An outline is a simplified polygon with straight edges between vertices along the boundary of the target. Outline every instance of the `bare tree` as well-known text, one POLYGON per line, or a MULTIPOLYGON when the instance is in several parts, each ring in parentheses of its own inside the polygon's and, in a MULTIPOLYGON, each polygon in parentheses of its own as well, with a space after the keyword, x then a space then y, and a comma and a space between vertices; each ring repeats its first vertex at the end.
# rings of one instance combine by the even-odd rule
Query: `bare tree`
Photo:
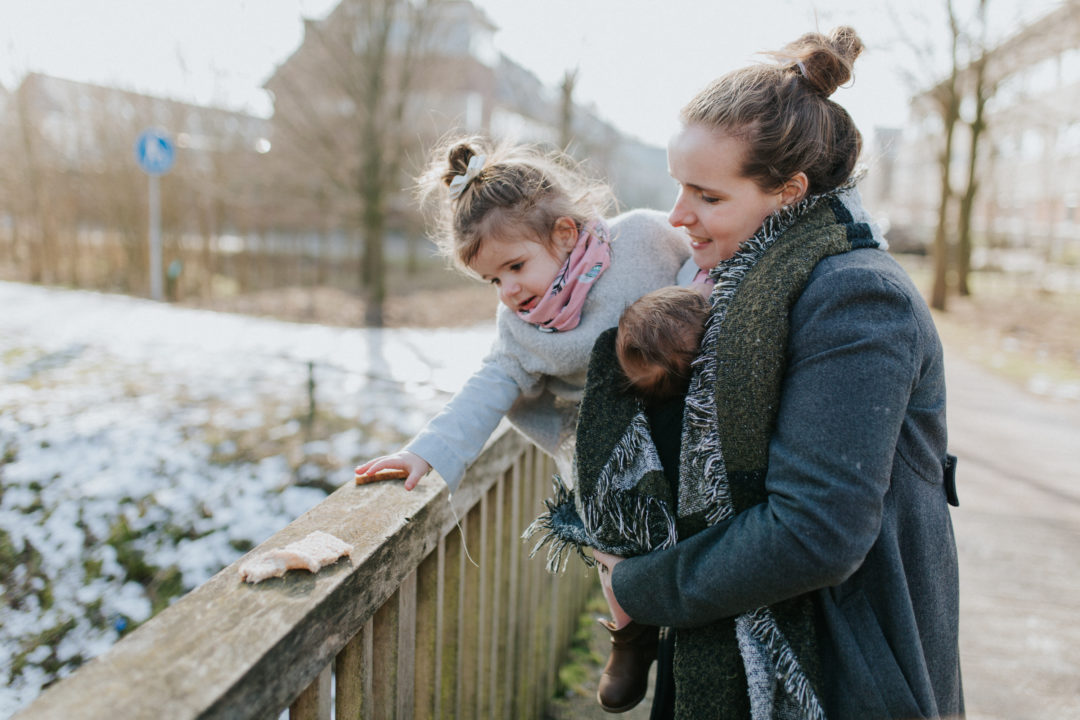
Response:
POLYGON ((383 245, 394 201, 403 185, 403 163, 415 129, 408 112, 417 74, 438 16, 439 0, 345 0, 324 21, 307 23, 304 44, 267 84, 275 98, 275 127, 283 158, 298 194, 315 198, 325 187, 333 193, 324 208, 337 216, 344 227, 358 233, 363 248, 359 282, 366 292, 365 323, 371 326, 382 326, 386 267, 383 245))
POLYGON ((954 197, 950 174, 953 156, 953 145, 956 126, 959 119, 961 100, 959 90, 959 48, 961 32, 952 0, 946 0, 949 33, 950 63, 947 78, 933 89, 931 95, 943 124, 943 143, 938 158, 940 188, 937 218, 933 244, 933 277, 930 301, 930 306, 941 311, 946 309, 948 263, 949 211, 954 197))
POLYGON ((573 125, 574 117, 574 106, 573 97, 576 86, 579 70, 576 68, 565 72, 561 88, 560 122, 559 129, 559 145, 561 150, 570 153, 570 146, 574 139, 573 125))
MULTIPOLYGON (((932 245, 933 268, 929 302, 932 308, 945 311, 952 278, 960 294, 970 293, 968 281, 972 242, 972 214, 979 187, 978 181, 980 146, 986 127, 986 107, 996 88, 987 71, 987 60, 991 56, 987 44, 987 0, 978 0, 974 18, 966 22, 959 17, 953 0, 945 0, 947 39, 944 53, 932 43, 920 45, 914 38, 926 38, 926 32, 909 33, 904 40, 922 61, 922 78, 908 76, 913 85, 931 86, 915 97, 940 123, 940 144, 936 158, 939 183, 935 226, 932 245), (960 187, 951 175, 958 154, 957 133, 965 130, 968 139, 965 176, 960 187), (963 117, 967 106, 972 107, 968 118, 963 117)), ((894 14, 897 27, 904 26, 894 14)))
POLYGON ((987 23, 986 12, 988 0, 979 0, 977 9, 978 39, 972 41, 976 57, 968 68, 971 86, 970 95, 973 106, 973 116, 966 122, 969 132, 969 140, 966 187, 960 198, 959 208, 956 262, 957 292, 962 296, 970 296, 969 276, 971 265, 972 241, 972 218, 974 203, 980 186, 978 178, 980 143, 987 126, 985 114, 986 106, 994 92, 994 86, 989 80, 987 74, 988 49, 987 44, 987 23))

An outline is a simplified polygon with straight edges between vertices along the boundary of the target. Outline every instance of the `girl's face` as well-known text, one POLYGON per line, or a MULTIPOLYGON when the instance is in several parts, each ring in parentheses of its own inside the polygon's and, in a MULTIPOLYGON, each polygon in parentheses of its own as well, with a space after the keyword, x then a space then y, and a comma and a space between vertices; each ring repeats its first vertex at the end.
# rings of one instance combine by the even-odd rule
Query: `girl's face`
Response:
POLYGON ((559 218, 552 235, 552 247, 550 251, 538 240, 525 236, 494 238, 488 238, 482 241, 478 252, 469 267, 483 279, 496 287, 501 302, 514 312, 531 310, 544 297, 577 241, 577 226, 571 218, 559 218))
POLYGON ((759 228, 766 217, 790 200, 787 187, 776 192, 764 192, 757 183, 741 174, 740 169, 746 146, 745 141, 699 125, 688 125, 676 134, 669 143, 668 156, 669 172, 678 183, 679 193, 675 204, 669 215, 669 221, 673 226, 687 228, 695 264, 706 270, 733 256, 742 242, 750 238, 759 228))

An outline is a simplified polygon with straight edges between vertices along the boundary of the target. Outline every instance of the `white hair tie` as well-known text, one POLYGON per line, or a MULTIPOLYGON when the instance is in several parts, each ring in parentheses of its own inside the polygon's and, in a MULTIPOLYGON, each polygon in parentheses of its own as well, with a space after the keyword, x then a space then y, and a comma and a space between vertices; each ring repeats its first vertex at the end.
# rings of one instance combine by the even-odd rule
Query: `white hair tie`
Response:
POLYGON ((481 171, 486 160, 486 155, 474 155, 469 161, 465 173, 454 176, 449 185, 449 195, 451 199, 457 199, 464 191, 470 182, 478 176, 481 171))

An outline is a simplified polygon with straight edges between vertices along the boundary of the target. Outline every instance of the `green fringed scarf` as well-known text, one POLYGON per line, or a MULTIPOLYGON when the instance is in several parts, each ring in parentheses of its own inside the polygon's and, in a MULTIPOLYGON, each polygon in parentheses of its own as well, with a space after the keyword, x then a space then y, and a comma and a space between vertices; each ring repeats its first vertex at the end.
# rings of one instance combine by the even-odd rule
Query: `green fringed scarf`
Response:
MULTIPOLYGON (((785 212, 769 217, 760 231, 733 256, 710 272, 717 282, 711 298, 713 308, 691 382, 684 419, 677 524, 680 537, 685 537, 767 500, 765 485, 770 440, 779 408, 781 387, 786 369, 790 313, 814 268, 824 258, 857 248, 878 246, 869 225, 855 222, 840 192, 809 198, 785 212)), ((700 628, 677 630, 674 666, 677 718, 825 718, 816 691, 822 671, 817 662, 813 596, 804 595, 700 628)))
MULTIPOLYGON (((765 489, 769 442, 776 419, 785 369, 789 314, 815 266, 826 257, 858 248, 880 246, 868 224, 855 221, 849 208, 858 204, 851 182, 840 190, 806 199, 767 218, 761 229, 730 259, 713 268, 712 310, 695 367, 681 424, 646 413, 640 403, 621 392, 622 380, 612 349, 614 330, 600 337, 592 353, 577 432, 576 487, 571 489, 556 478, 556 494, 525 535, 544 533, 533 552, 549 543, 548 569, 564 566, 570 551, 590 547, 627 557, 669 545, 768 499, 765 489), (670 467, 671 435, 682 431, 677 492, 674 498, 663 468, 670 467)), ((821 671, 816 662, 812 596, 806 595, 699 628, 677 630, 675 652, 676 716, 682 718, 824 719, 816 690, 821 671)))
POLYGON ((543 533, 533 549, 533 555, 548 544, 547 567, 553 573, 564 567, 572 551, 576 551, 588 566, 594 562, 582 549, 595 548, 626 558, 673 545, 676 539, 675 488, 678 475, 680 432, 683 408, 683 397, 648 411, 639 400, 624 391, 627 382, 619 366, 615 350, 615 327, 600 334, 590 355, 586 385, 578 419, 574 468, 577 485, 572 489, 557 475, 554 479, 554 497, 546 502, 548 509, 525 531, 524 538, 543 533))

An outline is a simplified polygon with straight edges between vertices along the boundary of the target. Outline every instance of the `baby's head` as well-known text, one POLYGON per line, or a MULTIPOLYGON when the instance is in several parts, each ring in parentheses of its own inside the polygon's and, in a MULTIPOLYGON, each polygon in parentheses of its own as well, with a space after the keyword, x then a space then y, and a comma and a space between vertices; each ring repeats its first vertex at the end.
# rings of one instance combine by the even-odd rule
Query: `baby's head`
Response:
POLYGON ((447 193, 440 203, 435 241, 443 254, 451 258, 462 269, 476 274, 473 265, 486 242, 504 240, 537 242, 551 256, 562 254, 556 231, 558 223, 570 221, 579 229, 589 220, 602 217, 613 203, 611 191, 605 184, 591 179, 567 156, 526 145, 493 144, 481 138, 471 137, 446 143, 435 151, 434 158, 419 184, 422 200, 445 189, 447 193))
POLYGON ((648 293, 629 306, 621 315, 616 336, 616 353, 621 368, 628 381, 630 391, 649 404, 658 404, 686 393, 689 384, 692 361, 697 357, 710 307, 708 300, 697 290, 687 287, 671 286, 648 293))

